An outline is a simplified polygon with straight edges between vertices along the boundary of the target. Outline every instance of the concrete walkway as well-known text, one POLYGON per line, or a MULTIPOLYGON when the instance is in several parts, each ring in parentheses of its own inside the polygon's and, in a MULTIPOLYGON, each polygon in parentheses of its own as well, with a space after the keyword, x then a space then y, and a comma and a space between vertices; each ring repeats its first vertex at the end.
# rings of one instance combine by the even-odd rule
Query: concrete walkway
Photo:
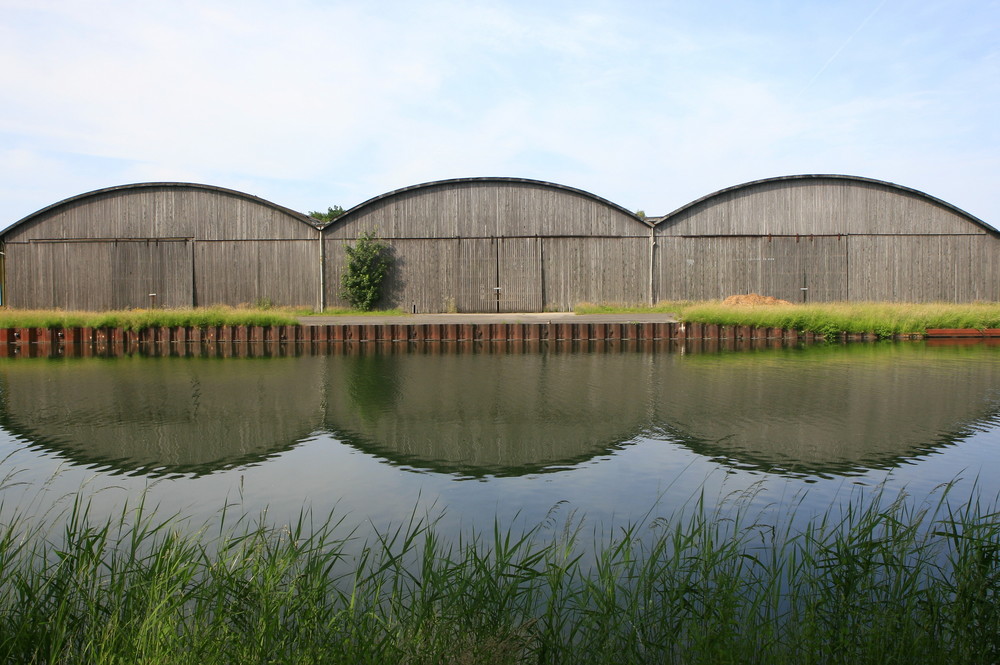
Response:
POLYGON ((342 315, 334 316, 308 316, 299 318, 301 325, 409 325, 432 324, 549 323, 669 323, 678 321, 671 313, 644 313, 590 314, 580 315, 570 312, 553 312, 551 313, 509 313, 487 314, 476 313, 456 314, 426 314, 381 316, 377 315, 361 316, 342 315))

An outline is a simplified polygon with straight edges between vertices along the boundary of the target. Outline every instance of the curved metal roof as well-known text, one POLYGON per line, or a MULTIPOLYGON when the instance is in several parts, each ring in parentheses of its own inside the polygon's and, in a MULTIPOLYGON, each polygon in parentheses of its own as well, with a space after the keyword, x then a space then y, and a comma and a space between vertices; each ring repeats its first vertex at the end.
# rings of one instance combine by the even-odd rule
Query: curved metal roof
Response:
POLYGON ((490 183, 505 184, 517 183, 547 188, 565 192, 584 197, 614 209, 632 218, 646 226, 651 226, 644 220, 631 211, 608 200, 583 190, 550 182, 531 179, 508 177, 470 177, 439 180, 427 182, 394 190, 369 199, 347 210, 324 228, 328 228, 361 210, 378 202, 409 192, 456 184, 473 183, 479 183, 486 184, 490 183))
POLYGON ((943 207, 994 234, 1000 234, 998 230, 986 222, 947 202, 927 194, 921 191, 886 181, 863 177, 839 174, 803 174, 768 178, 751 181, 722 189, 697 199, 680 207, 659 219, 657 225, 668 223, 675 216, 696 206, 712 199, 738 190, 747 189, 763 184, 828 179, 877 185, 906 194, 913 195, 926 201, 943 207))
POLYGON ((314 219, 309 216, 250 194, 222 187, 197 183, 177 182, 148 182, 121 185, 99 189, 73 196, 57 202, 28 215, 7 227, 0 234, 4 235, 12 230, 59 208, 91 198, 117 192, 126 192, 132 190, 163 188, 192 189, 215 192, 239 198, 270 208, 288 215, 313 228, 319 228, 314 219))

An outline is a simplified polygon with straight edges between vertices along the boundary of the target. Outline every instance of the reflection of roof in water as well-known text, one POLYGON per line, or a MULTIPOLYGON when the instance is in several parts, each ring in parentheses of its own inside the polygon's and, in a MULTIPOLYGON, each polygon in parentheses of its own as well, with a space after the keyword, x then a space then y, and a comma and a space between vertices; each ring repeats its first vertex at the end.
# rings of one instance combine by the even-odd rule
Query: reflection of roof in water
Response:
POLYGON ((17 435, 80 464, 95 465, 119 472, 159 475, 178 473, 200 475, 239 465, 257 463, 298 443, 322 426, 320 366, 308 359, 290 358, 233 361, 128 357, 111 360, 83 359, 68 361, 18 360, 3 364, 0 376, 2 395, 2 426, 17 435))
POLYGON ((895 465, 966 437, 977 427, 992 423, 1000 410, 1000 364, 991 352, 975 348, 929 349, 919 344, 853 345, 798 350, 692 355, 634 351, 594 353, 388 353, 240 360, 128 358, 61 361, 16 360, 0 364, 3 426, 38 446, 83 464, 97 464, 120 472, 200 474, 262 461, 322 431, 395 465, 473 477, 522 475, 560 469, 611 453, 642 435, 673 441, 728 465, 799 475, 854 473, 856 469, 895 465))
POLYGON ((994 353, 968 352, 960 348, 930 350, 919 344, 908 343, 893 345, 848 345, 766 354, 693 357, 676 376, 686 388, 663 396, 658 413, 661 422, 680 433, 694 451, 734 464, 769 470, 781 469, 794 474, 850 473, 862 468, 891 466, 967 437, 978 426, 992 423, 1000 413, 1000 368, 994 353))
POLYGON ((597 354, 541 353, 533 354, 388 354, 339 357, 327 392, 326 427, 341 434, 354 446, 399 464, 464 475, 516 475, 574 464, 605 454, 640 433, 649 421, 648 403, 636 398, 643 388, 634 381, 650 357, 639 353, 603 353, 597 354))

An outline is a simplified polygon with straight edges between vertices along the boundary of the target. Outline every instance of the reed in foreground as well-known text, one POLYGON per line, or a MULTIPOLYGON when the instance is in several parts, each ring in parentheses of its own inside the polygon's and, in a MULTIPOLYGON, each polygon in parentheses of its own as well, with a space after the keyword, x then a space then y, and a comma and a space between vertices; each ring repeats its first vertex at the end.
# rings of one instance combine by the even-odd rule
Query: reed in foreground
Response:
POLYGON ((770 663, 996 662, 1000 655, 1000 523, 994 506, 967 505, 956 513, 945 502, 917 507, 904 498, 875 495, 794 526, 792 519, 764 524, 740 510, 718 513, 701 505, 587 541, 579 528, 515 531, 498 526, 445 543, 430 522, 414 519, 361 543, 343 518, 312 523, 306 513, 295 523, 274 529, 242 518, 218 530, 191 530, 178 515, 161 519, 141 507, 109 520, 93 522, 80 501, 58 530, 15 517, 0 532, 0 662, 45 663, 159 662, 178 663, 770 663))

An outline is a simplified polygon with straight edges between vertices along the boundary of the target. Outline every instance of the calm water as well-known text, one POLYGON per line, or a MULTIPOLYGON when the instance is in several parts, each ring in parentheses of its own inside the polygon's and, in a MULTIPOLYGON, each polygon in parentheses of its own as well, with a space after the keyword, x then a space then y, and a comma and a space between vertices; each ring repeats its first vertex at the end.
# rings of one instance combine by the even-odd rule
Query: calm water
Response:
POLYGON ((703 491, 710 502, 752 487, 759 510, 821 512, 863 487, 906 488, 915 497, 927 497, 939 484, 961 478, 955 497, 978 491, 993 499, 1000 488, 1000 347, 983 345, 939 346, 908 342, 716 353, 681 353, 662 348, 595 350, 565 347, 525 352, 413 350, 398 346, 389 351, 244 359, 147 357, 2 360, 0 366, 0 492, 5 510, 54 511, 81 490, 92 499, 96 514, 113 513, 145 491, 148 504, 209 521, 227 503, 281 524, 307 506, 322 515, 333 509, 353 522, 380 525, 404 521, 414 512, 435 516, 444 531, 518 520, 532 526, 552 512, 602 526, 673 511, 703 491))

